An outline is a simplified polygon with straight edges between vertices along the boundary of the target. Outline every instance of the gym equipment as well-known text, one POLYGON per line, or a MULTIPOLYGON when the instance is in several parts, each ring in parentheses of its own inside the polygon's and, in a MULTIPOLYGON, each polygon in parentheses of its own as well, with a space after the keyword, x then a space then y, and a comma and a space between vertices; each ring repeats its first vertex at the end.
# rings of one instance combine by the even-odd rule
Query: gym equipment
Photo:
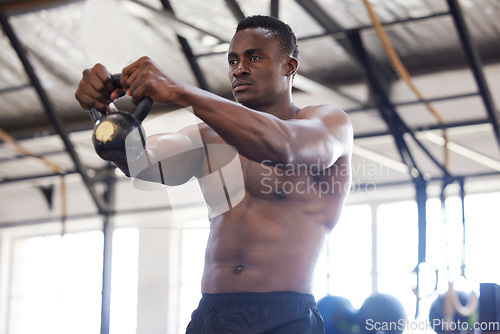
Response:
MULTIPOLYGON (((91 110, 91 117, 95 123, 93 128, 92 139, 96 153, 103 159, 109 161, 119 161, 124 159, 126 152, 137 153, 137 155, 141 153, 145 146, 145 135, 141 125, 142 122, 149 113, 153 101, 148 97, 143 97, 136 106, 132 113, 118 111, 104 114, 93 108, 91 110), (133 137, 128 138, 127 137, 130 133, 133 137), (127 138, 127 149, 125 143, 127 138)), ((112 79, 113 84, 116 88, 120 88, 120 74, 113 74, 112 79)))
MULTIPOLYGON (((473 323, 477 321, 478 314, 477 311, 477 303, 475 309, 468 315, 461 315, 454 307, 454 302, 449 299, 450 290, 444 294, 440 295, 432 304, 429 313, 429 323, 433 325, 433 330, 438 333, 451 332, 460 332, 460 328, 473 328, 473 323), (449 307, 453 310, 450 314, 446 314, 449 307), (451 303, 451 305, 447 307, 446 303, 451 303), (467 326, 463 325, 465 323, 469 324, 467 326)), ((469 304, 469 299, 474 298, 474 294, 469 294, 462 291, 455 291, 453 290, 462 306, 469 304)))
POLYGON ((497 325, 497 328, 489 328, 489 331, 499 330, 498 326, 500 326, 500 285, 493 283, 480 283, 479 310, 479 323, 483 324, 487 324, 489 323, 497 325))
POLYGON ((384 333, 389 334, 400 334, 404 331, 407 318, 407 316, 402 304, 398 299, 391 295, 379 293, 375 293, 366 299, 357 314, 357 321, 362 333, 373 334, 380 334, 384 333))
POLYGON ((357 327, 356 320, 356 311, 349 300, 343 297, 330 295, 328 295, 317 301, 317 307, 323 318, 325 327, 325 334, 350 334, 355 333, 355 328, 357 327))
POLYGON ((412 290, 416 296, 418 300, 428 297, 435 293, 437 289, 438 285, 438 270, 434 268, 427 262, 420 262, 413 270, 411 273, 412 277, 412 290))
POLYGON ((440 198, 441 204, 442 221, 446 231, 446 235, 445 239, 447 252, 446 263, 447 261, 448 288, 447 292, 437 298, 433 303, 429 312, 429 321, 434 324, 434 329, 437 333, 453 331, 459 331, 464 328, 457 328, 455 327, 466 322, 468 328, 472 328, 474 322, 476 322, 478 317, 478 296, 472 287, 470 294, 460 290, 459 292, 455 287, 456 282, 470 282, 465 275, 465 240, 466 236, 465 211, 465 192, 463 179, 458 179, 460 187, 462 222, 462 251, 461 258, 460 277, 452 278, 452 272, 450 269, 450 256, 448 230, 448 223, 446 211, 446 189, 448 185, 455 181, 454 179, 448 179, 443 182, 440 198))

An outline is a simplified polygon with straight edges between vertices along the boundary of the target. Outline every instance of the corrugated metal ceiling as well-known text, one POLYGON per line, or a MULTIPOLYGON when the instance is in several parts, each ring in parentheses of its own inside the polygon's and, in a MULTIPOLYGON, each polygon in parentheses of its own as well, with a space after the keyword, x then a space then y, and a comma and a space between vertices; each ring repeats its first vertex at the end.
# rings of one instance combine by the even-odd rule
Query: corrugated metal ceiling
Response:
MULTIPOLYGON (((178 34, 187 40, 194 54, 210 90, 224 96, 230 96, 225 51, 234 31, 237 21, 230 5, 237 5, 244 15, 270 14, 272 5, 279 2, 279 17, 292 26, 299 40, 300 66, 295 95, 299 104, 335 103, 348 110, 354 125, 357 145, 397 163, 401 159, 387 126, 377 110, 364 70, 348 46, 350 33, 360 33, 366 50, 384 78, 388 96, 402 119, 413 130, 427 130, 440 127, 422 104, 413 103, 416 99, 397 77, 373 29, 367 12, 361 0, 279 0, 226 1, 220 0, 169 0, 173 13, 165 10, 161 1, 153 0, 89 0, 85 1, 0 1, 0 5, 26 53, 52 104, 86 169, 92 175, 105 165, 93 153, 87 130, 92 127, 88 117, 73 97, 83 69, 101 61, 116 73, 128 63, 143 55, 150 56, 175 77, 192 84, 199 84, 179 43, 178 34)), ((393 46, 426 98, 444 99, 434 104, 450 126, 460 126, 449 136, 457 145, 494 162, 500 159, 497 140, 476 81, 466 60, 463 45, 446 0, 371 0, 372 4, 393 46), (456 99, 445 99, 456 94, 456 99)), ((0 34, 0 123, 2 128, 19 139, 36 154, 48 154, 62 165, 65 172, 74 173, 77 169, 46 115, 44 108, 6 34, 3 30, 0 34)), ((500 94, 496 88, 500 83, 500 2, 496 0, 456 1, 462 10, 473 42, 483 64, 483 69, 495 104, 500 105, 500 94)), ((31 178, 51 173, 33 158, 22 158, 8 145, 0 143, 0 184, 6 184, 15 179, 31 178)), ((467 176, 499 173, 495 166, 467 155, 466 150, 452 151, 452 172, 456 175, 467 176)), ((442 173, 410 139, 409 145, 426 173, 437 179, 442 173)), ((421 142, 442 162, 442 148, 432 135, 441 134, 435 131, 428 135, 421 135, 421 142)), ((393 183, 410 181, 410 175, 396 171, 396 167, 388 175, 379 175, 377 182, 393 183)), ((368 159, 361 154, 355 155, 354 162, 362 165, 368 159)), ((367 175, 360 175, 358 183, 372 181, 367 175)), ((118 104, 123 108, 130 108, 128 101, 123 100, 118 104)), ((169 110, 157 107, 158 112, 169 110)))

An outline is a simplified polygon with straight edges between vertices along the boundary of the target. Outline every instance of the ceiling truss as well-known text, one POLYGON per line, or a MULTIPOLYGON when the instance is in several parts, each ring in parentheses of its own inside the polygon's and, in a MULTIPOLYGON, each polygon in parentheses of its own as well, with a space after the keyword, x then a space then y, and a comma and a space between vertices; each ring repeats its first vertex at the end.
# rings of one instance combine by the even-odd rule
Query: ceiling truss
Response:
MULTIPOLYGON (((403 134, 408 133, 412 135, 414 140, 418 143, 417 132, 468 126, 488 123, 492 125, 497 140, 500 145, 498 112, 494 104, 489 87, 485 79, 478 53, 470 36, 458 0, 447 0, 449 11, 431 15, 396 21, 382 24, 388 26, 451 15, 454 21, 470 68, 474 75, 478 88, 477 92, 445 96, 421 101, 412 101, 391 103, 384 89, 396 78, 395 73, 388 67, 379 63, 362 50, 353 46, 353 37, 363 30, 373 28, 369 26, 363 26, 356 29, 344 29, 337 23, 313 0, 294 0, 324 29, 324 33, 303 37, 302 40, 331 36, 355 59, 365 72, 373 76, 368 82, 375 102, 370 105, 351 108, 348 112, 352 113, 377 108, 381 113, 389 128, 389 132, 376 132, 357 136, 356 139, 369 138, 389 135, 393 136, 404 163, 410 166, 409 170, 418 169, 412 161, 411 155, 405 144, 403 134), (477 96, 481 97, 485 107, 487 118, 468 121, 410 128, 399 118, 394 108, 398 106, 457 99, 477 96), (381 95, 384 102, 382 108, 380 100, 381 95)), ((75 166, 75 170, 66 172, 80 174, 99 212, 106 213, 106 207, 99 195, 93 189, 94 180, 89 177, 70 141, 62 123, 55 113, 26 56, 8 22, 8 16, 54 6, 62 5, 76 1, 38 0, 10 1, 0 4, 2 27, 17 53, 31 81, 30 87, 35 89, 56 132, 61 138, 75 166)), ((204 89, 210 90, 197 59, 211 54, 194 54, 189 44, 188 38, 179 32, 177 36, 180 45, 196 79, 199 86, 204 89)), ((161 14, 183 26, 183 29, 192 29, 216 38, 222 42, 228 42, 211 33, 190 25, 176 17, 169 0, 160 0, 164 10, 161 14)), ((241 19, 245 15, 235 0, 225 0, 227 6, 236 19, 241 19)), ((280 0, 271 0, 270 11, 273 16, 279 16, 280 0)), ((48 176, 47 174, 16 179, 3 179, 0 184, 14 182, 48 176)), ((446 173, 443 166, 427 151, 428 156, 446 173)), ((19 89, 25 89, 27 85, 5 89, 1 93, 19 89)), ((150 10, 157 10, 138 0, 133 1, 150 10)), ((419 143, 420 148, 425 151, 425 147, 419 143)), ((335 94, 335 90, 329 89, 330 93, 335 94)))

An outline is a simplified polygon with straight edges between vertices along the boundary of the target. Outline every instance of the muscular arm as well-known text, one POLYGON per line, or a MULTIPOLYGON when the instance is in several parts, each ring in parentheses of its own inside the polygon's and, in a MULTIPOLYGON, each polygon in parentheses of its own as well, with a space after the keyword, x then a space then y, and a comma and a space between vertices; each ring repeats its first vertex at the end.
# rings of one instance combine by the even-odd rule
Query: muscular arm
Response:
POLYGON ((208 124, 229 144, 237 148, 239 153, 251 160, 285 168, 300 165, 310 166, 312 170, 329 168, 340 156, 350 154, 352 138, 352 129, 347 115, 340 109, 325 105, 305 108, 300 111, 296 119, 284 120, 270 114, 251 109, 198 88, 173 79, 159 68, 149 58, 142 58, 123 70, 122 84, 135 101, 146 95, 151 97, 154 101, 162 103, 174 102, 182 106, 192 106, 196 115, 208 124))
MULTIPOLYGON (((190 126, 176 133, 167 133, 146 137, 146 148, 140 152, 135 152, 136 156, 132 157, 124 152, 120 155, 115 153, 113 162, 125 175, 140 178, 147 181, 160 182, 170 185, 182 184, 197 174, 204 156, 203 149, 199 147, 201 143, 197 143, 198 126, 190 126)), ((113 112, 110 103, 124 94, 123 90, 114 88, 111 79, 111 75, 104 66, 97 64, 91 69, 85 70, 75 95, 81 106, 87 110, 95 108, 103 112, 113 112)))
POLYGON ((219 97, 194 87, 186 87, 179 102, 192 106, 196 114, 215 130, 228 144, 235 146, 240 154, 254 161, 287 168, 295 166, 310 166, 312 170, 329 168, 341 156, 350 153, 351 145, 352 131, 350 122, 346 114, 341 110, 328 105, 315 106, 302 109, 298 114, 296 119, 283 120, 270 114, 251 109, 219 97))

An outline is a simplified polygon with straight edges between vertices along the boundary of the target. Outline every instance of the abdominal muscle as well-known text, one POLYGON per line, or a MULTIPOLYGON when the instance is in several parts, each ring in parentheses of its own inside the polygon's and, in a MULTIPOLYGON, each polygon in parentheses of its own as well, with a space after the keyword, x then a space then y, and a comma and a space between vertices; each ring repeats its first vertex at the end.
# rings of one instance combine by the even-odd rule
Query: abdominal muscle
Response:
POLYGON ((311 281, 317 257, 322 247, 323 241, 328 229, 320 223, 315 221, 314 217, 303 213, 303 209, 298 208, 299 203, 271 203, 247 195, 242 202, 231 210, 223 215, 213 218, 211 222, 211 231, 205 256, 205 265, 202 286, 202 293, 294 291, 304 293, 311 293, 311 281))

